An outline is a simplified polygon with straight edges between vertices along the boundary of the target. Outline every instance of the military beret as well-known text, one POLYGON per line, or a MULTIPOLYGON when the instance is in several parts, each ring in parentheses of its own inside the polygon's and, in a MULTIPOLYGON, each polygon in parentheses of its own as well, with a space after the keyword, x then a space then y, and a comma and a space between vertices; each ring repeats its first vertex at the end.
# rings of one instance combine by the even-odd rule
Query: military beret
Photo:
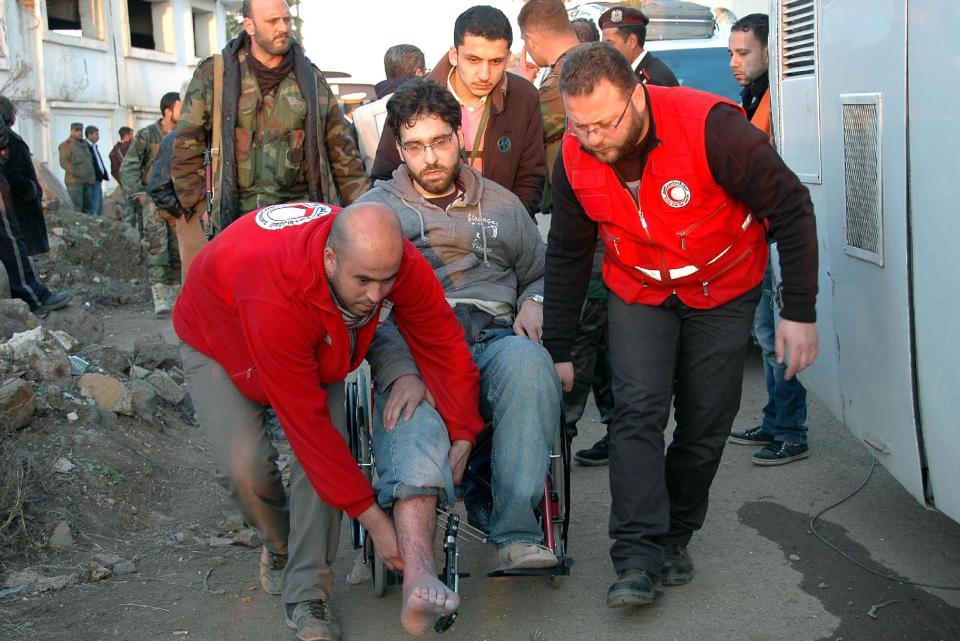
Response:
POLYGON ((83 124, 78 122, 75 122, 70 125, 71 130, 83 129, 83 124))
POLYGON ((642 25, 648 25, 649 19, 641 10, 633 8, 620 6, 609 9, 602 14, 598 21, 600 29, 619 27, 642 25))

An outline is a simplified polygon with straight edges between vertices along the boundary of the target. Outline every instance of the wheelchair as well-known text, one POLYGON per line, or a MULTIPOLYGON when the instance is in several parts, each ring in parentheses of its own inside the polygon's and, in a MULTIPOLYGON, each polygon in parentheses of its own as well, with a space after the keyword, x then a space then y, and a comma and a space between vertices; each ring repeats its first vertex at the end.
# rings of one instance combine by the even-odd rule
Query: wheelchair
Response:
MULTIPOLYGON (((554 568, 494 570, 486 575, 490 577, 512 576, 546 576, 554 588, 561 586, 562 578, 569 575, 574 561, 567 553, 570 515, 570 448, 561 424, 557 429, 544 486, 544 494, 536 511, 544 536, 543 544, 554 552, 559 561, 554 568)), ((373 389, 363 369, 357 371, 354 379, 346 383, 346 419, 349 446, 361 470, 371 483, 375 482, 376 472, 372 443, 373 389)), ((458 569, 460 538, 479 543, 487 543, 486 533, 463 522, 458 513, 437 508, 438 529, 443 531, 444 566, 438 578, 451 590, 458 593, 460 579, 470 576, 458 569)), ((370 568, 372 593, 377 597, 382 597, 388 586, 402 584, 402 574, 386 568, 375 552, 372 539, 358 521, 351 519, 351 530, 354 549, 362 551, 363 563, 370 568)), ((439 618, 434 627, 435 632, 443 632, 450 628, 459 616, 457 611, 439 618)), ((468 463, 466 472, 476 484, 490 489, 490 481, 473 471, 468 463)), ((470 459, 493 446, 490 437, 479 439, 470 459)))

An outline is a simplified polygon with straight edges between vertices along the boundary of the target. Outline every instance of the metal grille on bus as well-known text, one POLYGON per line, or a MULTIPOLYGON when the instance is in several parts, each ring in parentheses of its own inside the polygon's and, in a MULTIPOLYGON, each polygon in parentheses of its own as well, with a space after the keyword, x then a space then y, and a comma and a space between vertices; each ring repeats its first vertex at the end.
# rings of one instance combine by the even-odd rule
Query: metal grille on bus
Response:
MULTIPOLYGON (((842 104, 845 179, 846 243, 850 247, 875 255, 875 262, 881 262, 883 242, 879 130, 879 104, 842 104)), ((873 256, 859 256, 868 260, 873 256)))

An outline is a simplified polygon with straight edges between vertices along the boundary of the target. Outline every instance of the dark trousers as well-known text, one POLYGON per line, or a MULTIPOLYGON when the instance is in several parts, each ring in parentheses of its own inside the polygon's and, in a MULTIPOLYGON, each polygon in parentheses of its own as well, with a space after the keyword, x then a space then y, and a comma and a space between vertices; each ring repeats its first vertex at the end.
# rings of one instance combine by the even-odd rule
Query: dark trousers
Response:
POLYGON ((26 301, 31 310, 35 310, 50 296, 50 292, 36 277, 34 273, 15 219, 7 198, 6 185, 2 185, 3 193, 0 199, 0 259, 7 273, 12 296, 26 301))
POLYGON ((609 530, 612 540, 611 557, 617 573, 633 567, 660 575, 663 563, 663 544, 688 544, 693 532, 702 526, 707 510, 708 494, 727 438, 740 405, 744 361, 760 290, 759 286, 735 300, 712 310, 693 309, 672 296, 659 306, 628 304, 611 292, 608 312, 615 406, 613 419, 609 426, 610 446, 609 471, 612 501, 609 530), (664 454, 664 435, 673 398, 676 424, 672 442, 664 454))

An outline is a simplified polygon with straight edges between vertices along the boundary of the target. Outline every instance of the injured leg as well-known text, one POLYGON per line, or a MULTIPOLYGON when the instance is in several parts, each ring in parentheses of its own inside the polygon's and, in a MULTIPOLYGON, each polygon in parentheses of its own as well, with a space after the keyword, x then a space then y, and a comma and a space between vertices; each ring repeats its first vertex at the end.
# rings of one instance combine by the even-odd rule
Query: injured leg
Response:
POLYGON ((403 601, 400 617, 402 626, 410 635, 421 635, 429 631, 434 623, 440 616, 451 613, 459 607, 460 596, 448 588, 438 579, 434 563, 433 540, 436 528, 435 513, 437 498, 433 496, 415 496, 408 499, 397 501, 394 506, 394 516, 400 549, 404 564, 403 601))

